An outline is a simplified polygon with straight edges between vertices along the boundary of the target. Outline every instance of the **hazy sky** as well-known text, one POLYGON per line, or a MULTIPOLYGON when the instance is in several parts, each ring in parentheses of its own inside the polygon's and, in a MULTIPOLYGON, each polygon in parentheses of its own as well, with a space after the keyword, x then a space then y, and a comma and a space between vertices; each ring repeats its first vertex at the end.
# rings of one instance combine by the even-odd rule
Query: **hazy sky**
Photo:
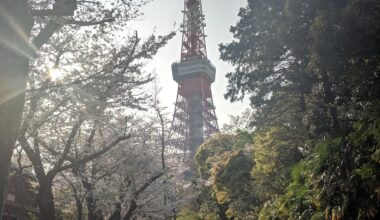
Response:
MULTIPOLYGON (((238 17, 239 8, 246 5, 246 0, 203 0, 203 11, 205 15, 206 24, 205 31, 207 36, 206 40, 208 56, 209 60, 217 67, 216 80, 212 85, 213 98, 220 127, 229 120, 228 115, 235 115, 239 114, 248 107, 247 102, 243 103, 239 102, 235 103, 231 103, 223 98, 226 89, 227 81, 224 75, 233 69, 229 64, 219 60, 220 54, 218 48, 218 44, 232 41, 232 34, 229 32, 230 26, 236 24, 238 17)), ((138 30, 141 35, 148 35, 155 29, 157 33, 162 34, 177 29, 182 22, 183 16, 181 12, 183 9, 184 0, 156 0, 143 7, 144 16, 131 27, 138 30)), ((167 106, 169 111, 173 112, 177 91, 177 84, 172 80, 171 64, 180 59, 181 40, 182 36, 179 32, 175 38, 171 40, 167 46, 160 51, 149 66, 154 69, 158 76, 162 90, 161 97, 163 104, 167 106)))

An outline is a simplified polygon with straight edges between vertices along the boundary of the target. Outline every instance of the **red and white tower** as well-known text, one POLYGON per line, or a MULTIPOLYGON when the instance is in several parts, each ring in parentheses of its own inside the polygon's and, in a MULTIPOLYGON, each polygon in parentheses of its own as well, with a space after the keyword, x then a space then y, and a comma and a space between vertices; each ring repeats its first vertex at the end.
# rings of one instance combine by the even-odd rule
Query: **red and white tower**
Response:
POLYGON ((180 62, 172 63, 172 70, 173 78, 178 84, 178 89, 172 126, 172 130, 174 134, 174 144, 178 147, 182 148, 187 155, 188 159, 192 159, 198 146, 208 137, 212 134, 219 131, 212 96, 211 85, 215 80, 215 74, 216 70, 214 66, 207 58, 206 44, 204 30, 205 26, 201 0, 185 0, 184 9, 184 18, 182 28, 183 37, 182 39, 181 58, 180 62))

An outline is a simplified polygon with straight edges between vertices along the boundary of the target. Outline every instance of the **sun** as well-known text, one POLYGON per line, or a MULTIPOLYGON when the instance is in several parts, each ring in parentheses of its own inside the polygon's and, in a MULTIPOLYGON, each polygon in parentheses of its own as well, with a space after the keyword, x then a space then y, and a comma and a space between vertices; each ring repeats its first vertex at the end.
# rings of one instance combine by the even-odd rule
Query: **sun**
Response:
POLYGON ((55 67, 53 67, 49 69, 49 77, 51 81, 56 81, 63 77, 63 74, 61 70, 55 67))

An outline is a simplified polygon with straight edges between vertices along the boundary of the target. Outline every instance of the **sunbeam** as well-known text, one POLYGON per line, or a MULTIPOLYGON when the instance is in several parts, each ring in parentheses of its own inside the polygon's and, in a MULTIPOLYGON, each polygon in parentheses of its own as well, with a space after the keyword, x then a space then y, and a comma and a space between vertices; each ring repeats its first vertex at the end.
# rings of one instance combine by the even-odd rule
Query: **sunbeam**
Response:
POLYGON ((29 59, 34 59, 34 57, 31 52, 30 50, 25 50, 20 46, 10 42, 5 39, 0 37, 0 45, 3 45, 15 52, 22 55, 23 56, 28 58, 29 59))
POLYGON ((28 35, 25 31, 24 29, 29 29, 27 28, 23 28, 17 21, 16 23, 15 17, 10 15, 7 11, 0 7, 0 19, 2 19, 5 24, 17 34, 17 36, 9 36, 9 40, 5 37, 9 33, 2 34, 0 38, 0 44, 2 44, 6 46, 16 52, 30 59, 34 58, 33 54, 37 53, 36 52, 36 48, 30 43, 30 39, 28 35), (20 45, 16 45, 10 41, 16 41, 19 39, 15 39, 15 37, 21 39, 21 43, 20 45))
POLYGON ((24 82, 25 80, 20 77, 15 78, 17 79, 12 79, 12 83, 10 83, 10 80, 8 80, 0 81, 1 94, 0 95, 0 105, 7 102, 12 99, 25 92, 25 86, 24 82))

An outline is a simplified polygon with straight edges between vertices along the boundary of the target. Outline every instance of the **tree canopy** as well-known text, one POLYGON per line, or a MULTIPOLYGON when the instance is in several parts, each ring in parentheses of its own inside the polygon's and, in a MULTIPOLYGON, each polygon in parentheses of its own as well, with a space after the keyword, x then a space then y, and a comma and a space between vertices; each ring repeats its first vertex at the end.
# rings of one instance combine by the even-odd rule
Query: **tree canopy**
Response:
MULTIPOLYGON (((379 176, 379 148, 378 129, 380 94, 379 62, 380 46, 379 42, 380 28, 378 21, 380 17, 379 2, 375 0, 362 1, 352 0, 327 1, 323 0, 306 1, 292 0, 281 1, 276 0, 248 0, 247 6, 239 11, 240 21, 230 29, 234 38, 231 43, 220 44, 221 59, 232 64, 236 69, 227 74, 228 85, 225 97, 233 102, 248 97, 252 108, 250 116, 246 116, 252 129, 246 129, 252 139, 252 145, 243 147, 240 153, 234 152, 234 147, 226 148, 223 136, 215 137, 219 142, 214 140, 205 143, 200 147, 197 155, 202 155, 202 161, 213 161, 206 167, 204 163, 197 163, 203 177, 211 178, 211 187, 207 188, 211 193, 208 198, 221 206, 213 212, 221 219, 376 219, 380 217, 379 176), (221 143, 212 149, 225 148, 225 152, 219 152, 217 157, 204 151, 211 143, 221 143), (248 176, 242 177, 232 183, 236 176, 247 172, 247 167, 251 167, 248 176), (237 191, 229 189, 234 184, 242 184, 237 191), (204 170, 211 170, 211 176, 203 176, 204 170), (233 201, 236 191, 240 200, 233 201), (229 172, 231 167, 235 167, 233 172, 229 172)), ((194 213, 203 213, 202 209, 192 208, 194 213)), ((235 133, 234 142, 242 138, 235 133)))

